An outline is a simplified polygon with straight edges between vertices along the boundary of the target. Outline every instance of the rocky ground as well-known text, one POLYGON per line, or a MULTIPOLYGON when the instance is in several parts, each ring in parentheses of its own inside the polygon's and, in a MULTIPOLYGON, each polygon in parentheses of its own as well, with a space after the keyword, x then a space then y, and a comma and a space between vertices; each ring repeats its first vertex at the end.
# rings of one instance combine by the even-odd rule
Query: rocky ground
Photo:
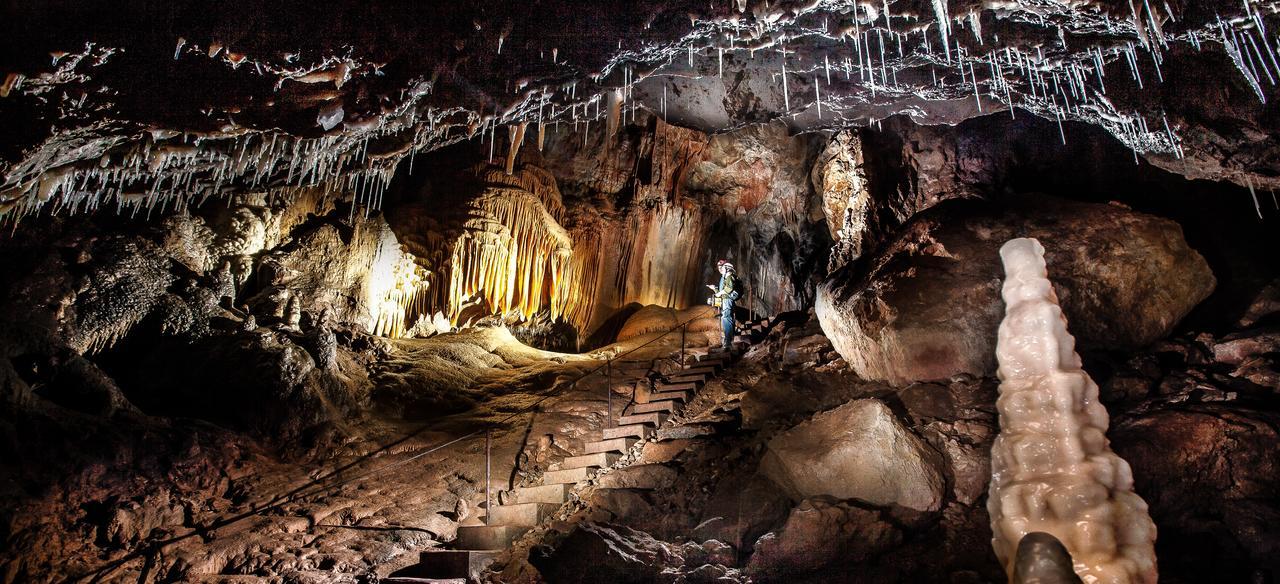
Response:
MULTIPOLYGON (((305 450, 264 446, 263 442, 192 419, 163 419, 131 411, 103 420, 51 406, 4 417, 7 440, 6 533, 16 545, 4 552, 5 581, 59 581, 93 577, 105 581, 373 581, 417 560, 418 551, 450 541, 458 524, 474 517, 484 500, 485 431, 491 430, 494 492, 506 491, 577 444, 604 421, 606 380, 598 373, 572 385, 568 383, 600 364, 595 359, 546 353, 523 347, 504 328, 483 328, 432 339, 399 341, 386 345, 370 377, 379 389, 372 398, 381 414, 354 415, 316 426, 305 450), (406 400, 401 387, 435 388, 406 400)), ((668 337, 635 355, 670 351, 677 340, 668 337)), ((347 356, 351 347, 340 345, 339 354, 347 356)))
MULTIPOLYGON (((638 449, 628 466, 604 474, 581 492, 581 502, 567 515, 514 550, 490 578, 496 582, 899 582, 903 581, 1002 582, 1006 578, 993 553, 986 504, 990 444, 997 431, 994 379, 960 375, 944 381, 893 386, 860 380, 847 369, 810 314, 782 318, 768 338, 701 394, 674 426, 638 449)), ((1158 551, 1162 581, 1256 581, 1276 572, 1274 518, 1278 510, 1275 443, 1280 417, 1274 331, 1254 328, 1227 336, 1184 335, 1129 356, 1100 358, 1090 365, 1112 417, 1113 447, 1128 460, 1159 529, 1158 551), (1203 564, 1207 544, 1227 566, 1203 564)))

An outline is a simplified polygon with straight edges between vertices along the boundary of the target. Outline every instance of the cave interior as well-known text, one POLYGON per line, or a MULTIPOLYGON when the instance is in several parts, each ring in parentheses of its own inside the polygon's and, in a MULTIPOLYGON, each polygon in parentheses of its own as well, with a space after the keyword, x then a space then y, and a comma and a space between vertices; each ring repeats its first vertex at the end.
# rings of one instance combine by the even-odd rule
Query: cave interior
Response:
POLYGON ((1127 583, 1280 582, 1280 119, 1280 0, 710 0, 393 2, 389 1, 50 2, 0 7, 0 582, 342 583, 1127 583))

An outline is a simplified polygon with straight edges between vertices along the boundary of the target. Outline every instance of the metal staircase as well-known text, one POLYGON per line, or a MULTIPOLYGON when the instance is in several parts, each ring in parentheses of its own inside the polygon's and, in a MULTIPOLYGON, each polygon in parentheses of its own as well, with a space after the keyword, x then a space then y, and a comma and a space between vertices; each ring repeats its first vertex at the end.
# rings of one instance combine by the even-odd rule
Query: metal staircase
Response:
POLYGON ((706 383, 720 374, 767 330, 767 320, 750 322, 735 335, 732 351, 725 351, 717 347, 702 351, 681 350, 671 356, 681 364, 675 372, 664 374, 654 371, 654 360, 610 362, 606 375, 610 380, 608 418, 599 440, 587 442, 581 452, 563 459, 544 473, 539 486, 515 488, 501 505, 493 505, 490 497, 483 524, 459 526, 451 549, 434 549, 421 552, 419 562, 382 581, 389 583, 465 582, 474 579, 521 536, 553 516, 571 497, 578 484, 593 479, 600 469, 613 466, 639 442, 652 439, 664 424, 693 400, 706 383), (615 420, 612 402, 614 376, 618 381, 649 386, 648 392, 636 391, 615 420))

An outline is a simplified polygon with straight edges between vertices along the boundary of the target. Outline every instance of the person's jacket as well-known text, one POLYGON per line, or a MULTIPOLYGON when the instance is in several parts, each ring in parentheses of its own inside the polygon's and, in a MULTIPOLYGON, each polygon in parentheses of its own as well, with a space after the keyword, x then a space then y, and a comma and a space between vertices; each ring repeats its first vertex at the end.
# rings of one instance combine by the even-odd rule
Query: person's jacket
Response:
POLYGON ((715 294, 715 306, 722 306, 725 298, 731 303, 737 300, 740 295, 735 288, 736 280, 736 275, 732 272, 728 272, 723 274, 718 286, 718 290, 715 294))

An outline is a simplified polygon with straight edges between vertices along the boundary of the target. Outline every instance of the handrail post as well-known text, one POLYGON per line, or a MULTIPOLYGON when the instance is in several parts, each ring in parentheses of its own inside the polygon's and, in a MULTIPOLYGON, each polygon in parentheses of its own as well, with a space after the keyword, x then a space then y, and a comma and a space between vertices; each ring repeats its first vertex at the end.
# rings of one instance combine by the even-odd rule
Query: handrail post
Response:
POLYGON ((605 384, 607 400, 607 406, 606 427, 613 427, 614 423, 612 404, 612 392, 611 385, 612 363, 613 359, 611 358, 607 361, 606 368, 606 384, 605 384))
POLYGON ((493 474, 493 429, 484 431, 484 525, 490 525, 489 521, 493 516, 493 494, 489 492, 493 483, 489 476, 493 474))
POLYGON ((681 326, 681 349, 680 364, 682 368, 686 365, 685 349, 686 345, 686 338, 687 322, 681 326))
POLYGON ((485 484, 486 508, 485 525, 490 524, 492 510, 491 487, 491 438, 492 430, 486 430, 486 435, 485 452, 486 456, 485 467, 485 484))

